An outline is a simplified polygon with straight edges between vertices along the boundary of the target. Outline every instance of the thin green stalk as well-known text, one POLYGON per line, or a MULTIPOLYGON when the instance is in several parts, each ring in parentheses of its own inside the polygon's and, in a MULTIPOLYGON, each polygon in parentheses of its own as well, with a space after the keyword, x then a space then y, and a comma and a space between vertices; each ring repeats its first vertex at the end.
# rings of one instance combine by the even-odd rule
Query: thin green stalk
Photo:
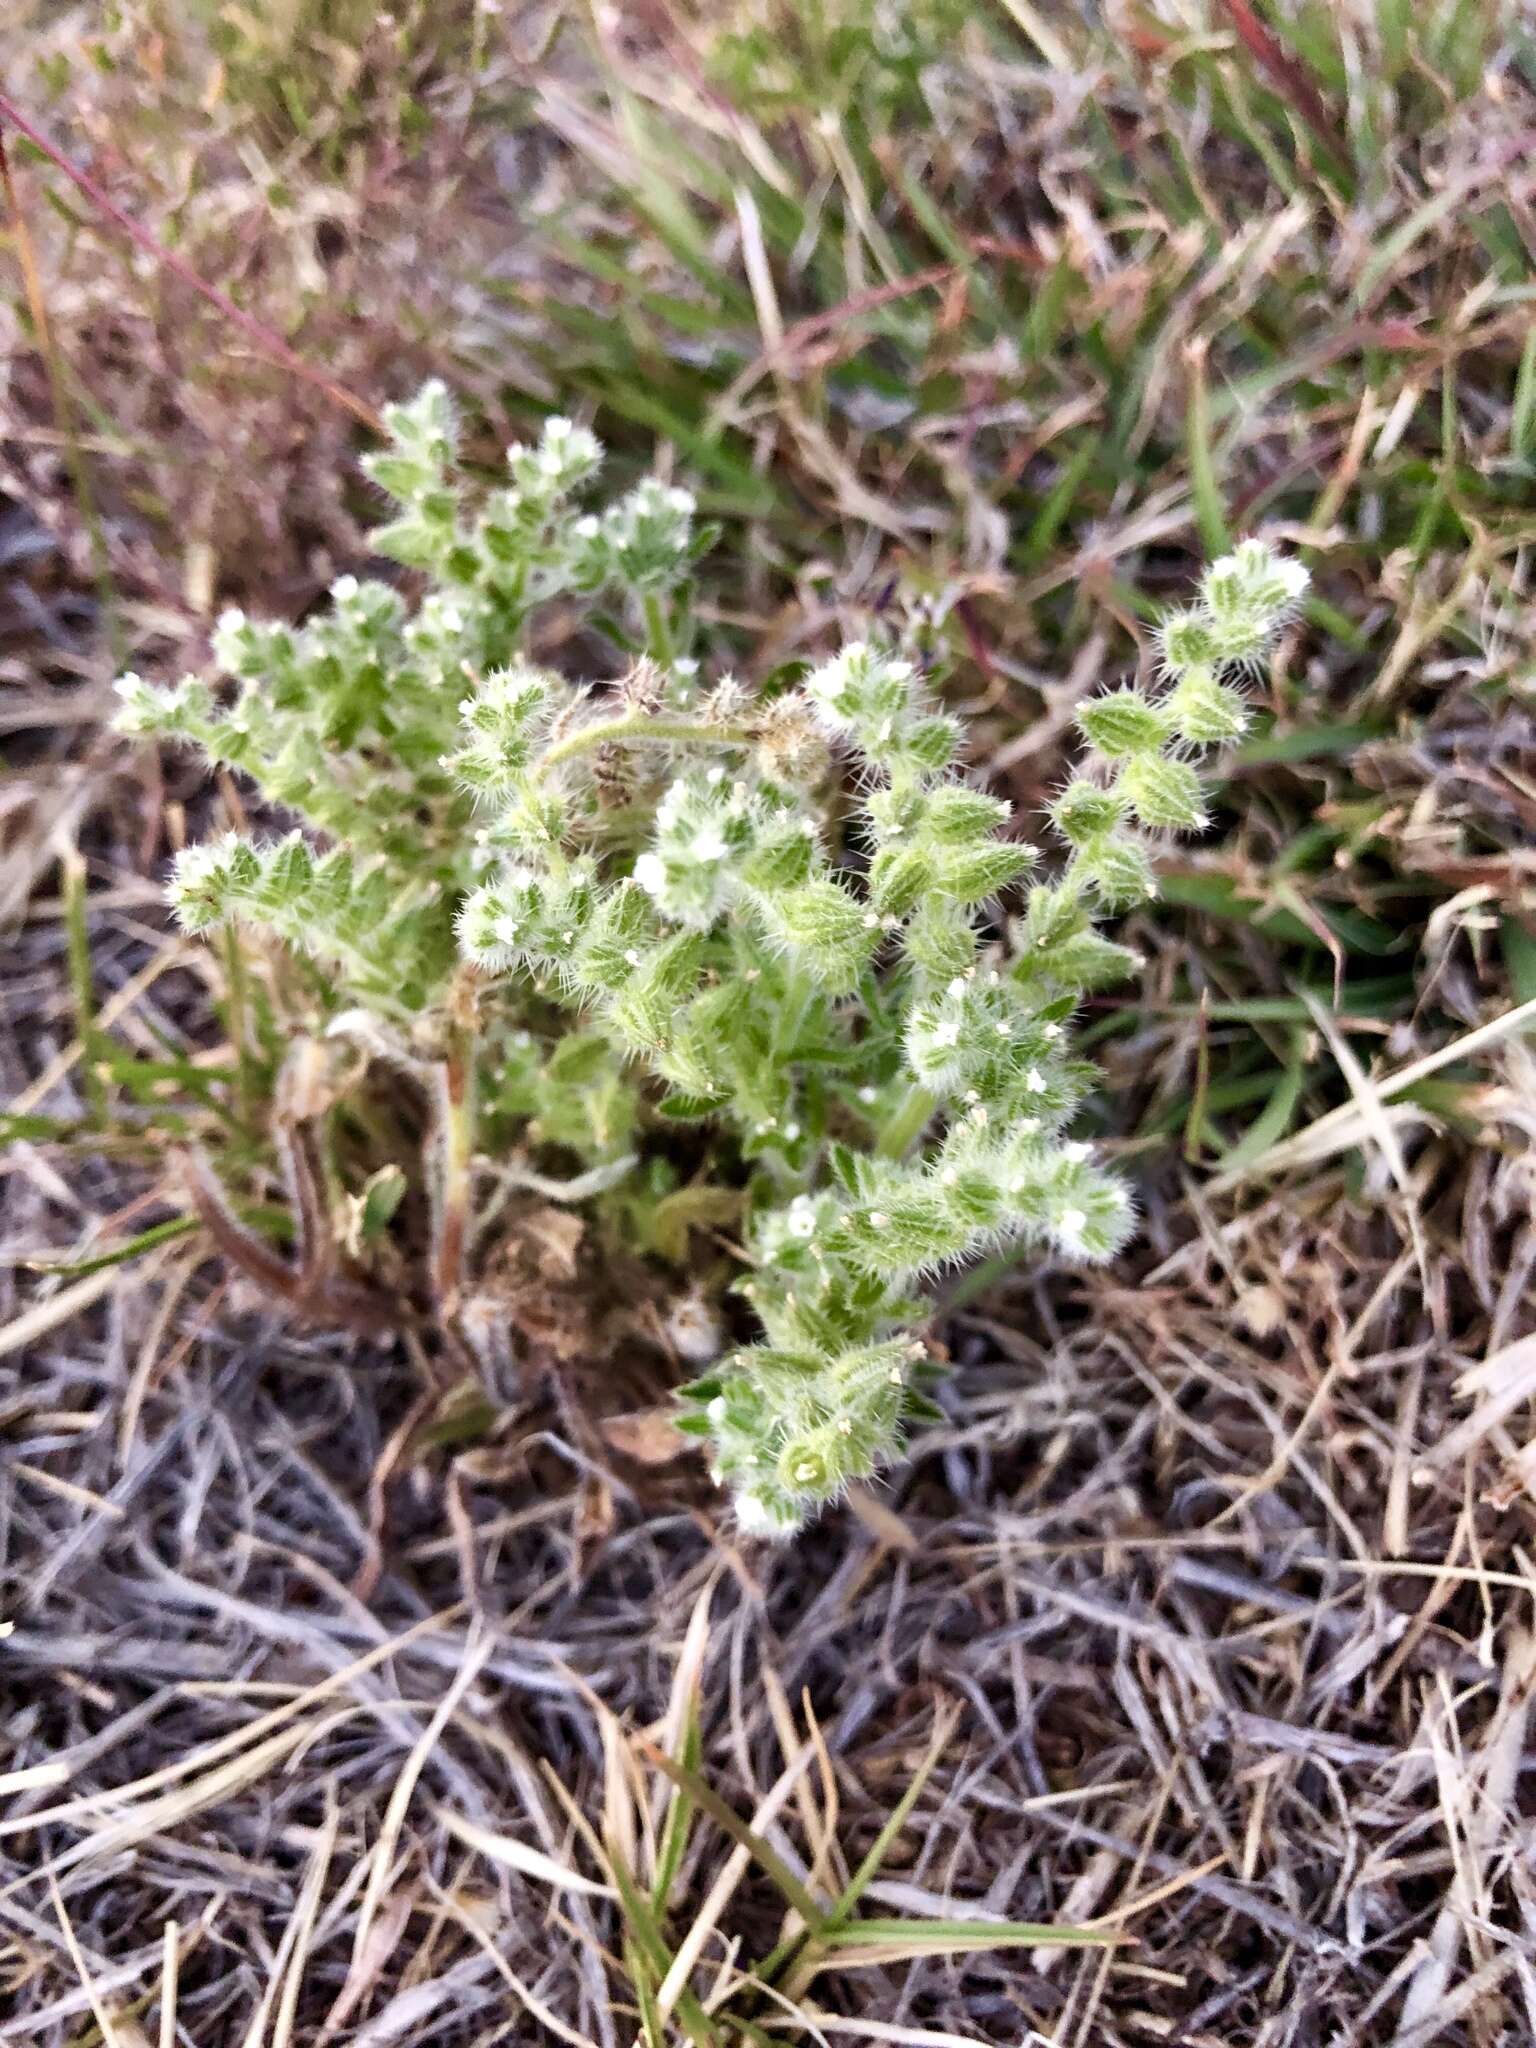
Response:
POLYGON ((231 918, 226 927, 227 1002, 226 1011, 229 1034, 236 1058, 235 1089, 240 1120, 248 1127, 254 1122, 258 1105, 250 1010, 250 987, 241 940, 240 926, 231 918))
POLYGON ((70 848, 61 861, 62 891, 70 975, 81 1048, 81 1071, 92 1120, 101 1125, 107 1120, 109 1106, 106 1080, 101 1064, 102 1038, 96 1023, 96 1009, 85 906, 85 864, 76 849, 70 848))
POLYGON ((899 1160, 903 1156, 933 1115, 937 1107, 937 1096, 920 1083, 913 1083, 896 1113, 884 1130, 876 1147, 876 1157, 889 1160, 899 1160))
POLYGON ((650 591, 643 593, 642 602, 647 650, 653 660, 663 668, 670 668, 676 657, 676 647, 664 600, 660 593, 650 591))
POLYGON ((1527 335, 1522 351, 1515 387, 1510 420, 1510 452, 1519 460, 1531 460, 1536 453, 1536 326, 1527 335))
POLYGON ((750 745, 755 734, 743 725, 703 725, 686 717, 630 711, 580 727, 552 745, 539 760, 539 770, 548 770, 609 743, 656 744, 699 747, 750 745))
POLYGON ((1213 556, 1225 553, 1232 545, 1218 480, 1205 371, 1206 348, 1203 342, 1191 345, 1186 354, 1189 377, 1187 417, 1187 451, 1197 524, 1205 547, 1213 556))

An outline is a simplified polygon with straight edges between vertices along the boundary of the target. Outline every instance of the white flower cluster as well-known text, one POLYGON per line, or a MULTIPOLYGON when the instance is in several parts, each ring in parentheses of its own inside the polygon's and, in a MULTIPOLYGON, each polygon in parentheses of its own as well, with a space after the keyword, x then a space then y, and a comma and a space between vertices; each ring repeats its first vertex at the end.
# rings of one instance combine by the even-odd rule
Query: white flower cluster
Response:
POLYGON ((580 585, 591 590, 613 582, 645 594, 673 587, 691 564, 696 501, 689 491, 648 478, 604 514, 583 516, 570 528, 580 585))
POLYGON ((576 492, 595 475, 602 461, 602 446, 590 431, 574 424, 568 417, 555 415, 545 421, 539 442, 532 447, 516 444, 508 450, 507 465, 516 486, 530 498, 559 500, 576 492))
POLYGON ((710 768, 674 779, 657 805, 651 845, 636 859, 633 875, 667 921, 703 930, 716 923, 739 886, 739 865, 754 844, 759 828, 758 809, 746 784, 715 763, 710 768))

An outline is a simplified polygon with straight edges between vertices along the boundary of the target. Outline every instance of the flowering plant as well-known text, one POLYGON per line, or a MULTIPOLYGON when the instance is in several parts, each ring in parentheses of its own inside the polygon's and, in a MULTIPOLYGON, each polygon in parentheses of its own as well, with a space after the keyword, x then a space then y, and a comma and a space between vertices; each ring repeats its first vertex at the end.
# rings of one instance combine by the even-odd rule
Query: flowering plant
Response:
POLYGON ((1085 758, 1049 809, 1065 857, 1050 879, 1030 879, 1038 849, 1010 835, 1009 806, 961 776, 962 730, 895 647, 848 645, 786 694, 756 694, 729 676, 707 683, 691 653, 687 576, 703 545, 689 495, 650 479, 599 515, 572 510, 600 460, 596 441, 564 419, 509 455, 509 480, 473 507, 454 477, 455 437, 448 395, 433 384, 388 417, 392 445, 367 465, 398 508, 374 546, 432 583, 413 613, 391 583, 341 578, 324 613, 297 631, 226 614, 214 642, 233 699, 194 676, 166 693, 123 678, 123 726, 192 742, 303 822, 273 840, 230 835, 179 855, 169 894, 189 931, 240 919, 327 963, 332 1013, 371 1044, 442 1068, 444 1136, 433 1161, 440 1309, 454 1313, 467 1249, 464 1216, 477 1159, 476 1099, 538 1115, 563 1086, 564 1115, 547 1132, 608 1186, 647 1132, 702 1126, 717 1174, 747 1189, 749 1274, 740 1284, 761 1331, 682 1391, 681 1427, 702 1437, 744 1527, 781 1534, 899 1454, 906 1425, 932 1410, 923 1289, 942 1268, 1004 1247, 1038 1245, 1075 1259, 1108 1259, 1133 1227, 1130 1193, 1069 1131, 1095 1070, 1073 1055, 1070 1025, 1084 994, 1134 970, 1135 957, 1098 927, 1154 894, 1154 836, 1204 823, 1197 753, 1240 736, 1247 716, 1236 678, 1258 662, 1305 589, 1306 571, 1253 540, 1206 571, 1196 605, 1161 625, 1162 686, 1108 690, 1081 710, 1085 758), (609 600, 633 665, 607 692, 576 687, 528 658, 530 629, 556 599, 609 600))

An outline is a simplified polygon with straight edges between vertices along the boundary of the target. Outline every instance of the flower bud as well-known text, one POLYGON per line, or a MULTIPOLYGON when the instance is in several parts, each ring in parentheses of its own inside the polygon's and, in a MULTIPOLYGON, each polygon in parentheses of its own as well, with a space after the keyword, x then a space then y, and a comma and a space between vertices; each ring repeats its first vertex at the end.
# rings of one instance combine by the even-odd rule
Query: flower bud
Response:
POLYGON ((1199 775, 1189 763, 1156 754, 1142 754, 1126 762, 1117 786, 1141 821, 1150 827, 1190 831, 1203 829, 1207 821, 1199 775))
POLYGON ((769 937, 822 986, 839 992, 853 988, 867 963, 876 935, 861 904, 850 892, 831 879, 814 879, 782 892, 760 892, 754 897, 757 913, 769 937))
POLYGON ((1164 621, 1158 633, 1164 667, 1171 674, 1180 675, 1193 667, 1211 665, 1220 659, 1221 651, 1219 636, 1208 613, 1200 610, 1175 614, 1164 621))
POLYGON ((1125 760, 1155 752, 1169 731, 1166 713, 1135 689, 1121 689, 1092 700, 1079 712, 1078 723, 1088 741, 1110 760, 1125 760))
POLYGON ((1151 863, 1144 843, 1125 832, 1113 832, 1082 842, 1068 871, 1073 881, 1092 889, 1107 910, 1120 911, 1133 908, 1156 894, 1151 863))
POLYGON ((184 848, 176 855, 168 888, 170 903, 183 929, 192 934, 206 931, 232 914, 260 879, 261 865, 255 850, 245 841, 232 834, 215 841, 184 848))
POLYGON ((1183 675, 1166 700, 1168 712, 1180 739, 1194 746, 1221 745, 1240 738, 1250 722, 1247 707, 1239 691, 1218 679, 1210 668, 1192 668, 1183 675))
POLYGON ((1124 800, 1116 789, 1102 787, 1083 778, 1077 778, 1070 782, 1051 806, 1052 822, 1063 837, 1075 845, 1081 845, 1094 840, 1111 831, 1119 822, 1124 812, 1124 800))

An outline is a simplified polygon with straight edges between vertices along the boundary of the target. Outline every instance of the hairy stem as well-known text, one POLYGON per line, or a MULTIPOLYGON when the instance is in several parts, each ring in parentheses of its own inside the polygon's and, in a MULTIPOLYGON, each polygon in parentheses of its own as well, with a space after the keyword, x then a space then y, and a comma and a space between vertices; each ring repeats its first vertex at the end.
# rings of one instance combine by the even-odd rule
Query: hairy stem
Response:
POLYGON ((934 1114, 937 1107, 937 1099, 933 1092, 919 1082, 913 1082, 902 1103, 884 1130, 876 1147, 876 1157, 897 1161, 903 1156, 934 1114))
POLYGON ((660 744, 698 747, 721 746, 743 746, 751 744, 755 736, 751 729, 742 725, 702 725, 694 718, 631 711, 584 725, 551 746, 539 760, 538 769, 543 772, 608 743, 660 744))
POLYGON ((664 598, 658 593, 649 590, 642 595, 642 607, 645 624, 647 651, 652 659, 663 669, 669 669, 676 657, 676 649, 664 598))

